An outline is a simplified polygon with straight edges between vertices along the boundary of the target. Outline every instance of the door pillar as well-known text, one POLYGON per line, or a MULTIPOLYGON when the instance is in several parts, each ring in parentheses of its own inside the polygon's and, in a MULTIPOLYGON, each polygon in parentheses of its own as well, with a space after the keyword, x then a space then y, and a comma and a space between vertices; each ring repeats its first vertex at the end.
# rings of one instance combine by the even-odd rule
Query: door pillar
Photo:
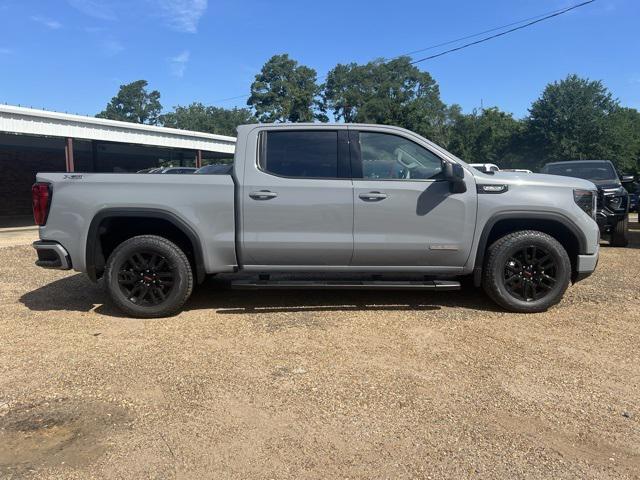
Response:
POLYGON ((73 142, 73 138, 67 137, 65 144, 65 156, 66 172, 74 172, 74 165, 73 142))

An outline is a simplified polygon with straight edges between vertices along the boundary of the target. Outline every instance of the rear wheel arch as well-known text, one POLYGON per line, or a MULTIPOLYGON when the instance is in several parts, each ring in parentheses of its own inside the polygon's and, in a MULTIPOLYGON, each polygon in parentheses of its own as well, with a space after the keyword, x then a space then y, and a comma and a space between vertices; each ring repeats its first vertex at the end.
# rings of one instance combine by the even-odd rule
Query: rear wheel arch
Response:
POLYGON ((161 236, 175 243, 184 250, 192 266, 196 283, 201 283, 206 275, 202 246, 197 234, 189 225, 173 213, 159 209, 129 208, 110 208, 99 211, 92 220, 87 235, 85 259, 86 265, 86 272, 90 279, 95 282, 102 275, 109 255, 120 243, 135 236, 151 234, 161 236))
POLYGON ((567 216, 553 212, 517 211, 500 213, 493 216, 486 223, 481 233, 476 253, 474 268, 474 286, 480 286, 482 279, 482 271, 486 256, 488 247, 499 238, 514 232, 522 230, 537 230, 552 236, 563 246, 569 256, 574 277, 576 273, 577 255, 587 253, 587 239, 578 226, 567 216))

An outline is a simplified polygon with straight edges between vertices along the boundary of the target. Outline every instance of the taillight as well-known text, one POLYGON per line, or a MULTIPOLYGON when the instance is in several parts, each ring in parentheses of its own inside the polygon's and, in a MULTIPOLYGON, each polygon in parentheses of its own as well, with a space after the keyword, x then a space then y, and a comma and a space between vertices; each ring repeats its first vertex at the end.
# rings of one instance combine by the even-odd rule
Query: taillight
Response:
POLYGON ((51 201, 51 184, 38 182, 32 186, 32 202, 34 218, 36 224, 41 226, 46 224, 49 208, 51 201))

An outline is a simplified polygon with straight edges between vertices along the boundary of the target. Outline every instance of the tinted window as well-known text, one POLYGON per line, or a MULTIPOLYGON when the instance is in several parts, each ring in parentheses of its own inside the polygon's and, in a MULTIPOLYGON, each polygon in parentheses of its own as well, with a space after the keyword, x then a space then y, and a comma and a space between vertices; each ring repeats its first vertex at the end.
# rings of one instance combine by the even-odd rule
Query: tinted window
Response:
POLYGON ((338 133, 334 131, 285 131, 279 132, 271 131, 266 133, 266 147, 261 158, 261 168, 266 171, 277 175, 289 177, 325 178, 338 178, 338 133))
POLYGON ((431 179, 437 177, 442 171, 442 161, 435 154, 411 141, 401 137, 383 133, 359 132, 362 161, 363 178, 370 179, 431 179))

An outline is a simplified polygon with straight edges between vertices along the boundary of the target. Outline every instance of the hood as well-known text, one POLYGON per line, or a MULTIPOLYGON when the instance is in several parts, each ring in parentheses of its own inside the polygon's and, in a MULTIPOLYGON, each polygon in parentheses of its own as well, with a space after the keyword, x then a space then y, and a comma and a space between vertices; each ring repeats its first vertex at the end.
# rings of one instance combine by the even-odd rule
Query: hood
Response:
POLYGON ((605 189, 603 190, 612 189, 616 189, 621 187, 622 186, 620 182, 616 182, 615 180, 593 180, 593 182, 598 188, 599 189, 605 189))
POLYGON ((477 182, 487 184, 504 182, 508 184, 519 185, 546 186, 555 186, 591 190, 595 190, 596 187, 592 181, 571 177, 554 175, 530 173, 518 172, 505 172, 499 171, 492 175, 484 174, 480 173, 476 176, 477 182))

